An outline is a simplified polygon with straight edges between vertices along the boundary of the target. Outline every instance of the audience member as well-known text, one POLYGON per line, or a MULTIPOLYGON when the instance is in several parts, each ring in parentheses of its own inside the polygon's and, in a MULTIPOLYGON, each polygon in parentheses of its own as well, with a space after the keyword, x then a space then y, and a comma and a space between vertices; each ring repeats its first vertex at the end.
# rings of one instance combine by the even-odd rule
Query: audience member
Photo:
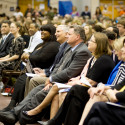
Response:
POLYGON ((29 44, 28 48, 24 49, 24 53, 23 53, 21 58, 23 58, 21 59, 25 61, 25 59, 27 59, 29 55, 29 53, 32 53, 36 46, 41 43, 43 42, 41 38, 41 34, 39 30, 39 26, 35 23, 31 23, 29 29, 29 33, 31 37, 30 38, 29 44))
POLYGON ((25 44, 25 48, 27 48, 29 44, 30 38, 29 31, 28 31, 30 23, 29 24, 26 20, 25 22, 22 26, 22 30, 21 35, 24 40, 25 44))
POLYGON ((84 28, 86 37, 86 41, 88 45, 88 42, 90 39, 92 35, 92 26, 90 25, 85 25, 84 28))
POLYGON ((100 7, 97 7, 95 13, 97 20, 100 21, 101 16, 102 18, 102 13, 100 7))
POLYGON ((20 34, 21 27, 19 23, 11 23, 10 28, 11 33, 14 35, 14 38, 12 42, 11 41, 11 45, 9 49, 10 49, 9 54, 7 56, 0 58, 0 70, 7 69, 14 69, 15 67, 15 66, 19 60, 21 56, 22 52, 23 54, 24 45, 24 41, 20 34))
POLYGON ((114 46, 114 42, 116 38, 116 36, 115 32, 107 30, 105 30, 101 32, 104 33, 107 35, 110 48, 112 52, 112 56, 111 56, 113 60, 115 63, 116 66, 119 61, 115 53, 114 46))
POLYGON ((0 58, 3 57, 7 56, 8 55, 10 51, 10 47, 13 39, 14 39, 14 37, 12 33, 10 33, 10 26, 11 22, 7 20, 6 20, 2 22, 1 27, 1 31, 2 37, 0 43, 0 58))
POLYGON ((113 125, 122 124, 120 125, 124 124, 125 120, 124 119, 125 115, 124 111, 125 112, 124 106, 125 102, 124 100, 125 96, 124 95, 125 91, 124 86, 125 88, 125 78, 122 82, 115 86, 110 89, 110 87, 106 88, 105 89, 103 93, 102 92, 100 93, 101 92, 97 93, 101 95, 105 92, 106 97, 107 95, 108 101, 110 103, 99 102, 95 103, 92 107, 84 122, 85 123, 81 125, 107 125, 105 124, 113 125), (117 103, 118 101, 118 105, 117 103), (114 103, 111 103, 112 102, 114 103))
POLYGON ((89 10, 89 7, 87 6, 85 6, 85 12, 84 10, 81 14, 81 16, 85 18, 89 18, 90 19, 91 18, 91 14, 89 10))
POLYGON ((58 12, 57 8, 54 7, 53 10, 54 16, 58 16, 58 12))
POLYGON ((117 28, 119 29, 119 33, 120 37, 123 36, 125 36, 125 19, 120 19, 117 24, 117 28))
POLYGON ((27 14, 30 13, 31 13, 32 16, 33 10, 32 5, 30 4, 28 4, 27 10, 25 12, 24 16, 27 17, 27 14))
POLYGON ((54 16, 54 13, 51 6, 48 6, 48 10, 46 15, 45 15, 48 19, 52 20, 54 16))
POLYGON ((93 26, 92 30, 93 34, 95 32, 101 32, 105 29, 101 26, 96 24, 97 25, 93 26))
POLYGON ((20 10, 20 7, 18 5, 16 8, 16 13, 15 11, 13 15, 16 17, 16 18, 22 16, 23 18, 23 14, 20 10))
POLYGON ((78 14, 76 6, 73 6, 72 9, 72 11, 70 15, 73 17, 78 16, 79 16, 79 12, 78 14))
POLYGON ((105 30, 113 31, 116 35, 116 39, 117 38, 121 37, 119 35, 119 29, 117 27, 113 26, 109 27, 105 30))
POLYGON ((33 16, 36 20, 38 16, 39 17, 40 17, 39 8, 37 5, 32 13, 32 18, 33 16))
POLYGON ((43 19, 42 22, 41 26, 42 25, 51 24, 52 23, 50 19, 43 19))

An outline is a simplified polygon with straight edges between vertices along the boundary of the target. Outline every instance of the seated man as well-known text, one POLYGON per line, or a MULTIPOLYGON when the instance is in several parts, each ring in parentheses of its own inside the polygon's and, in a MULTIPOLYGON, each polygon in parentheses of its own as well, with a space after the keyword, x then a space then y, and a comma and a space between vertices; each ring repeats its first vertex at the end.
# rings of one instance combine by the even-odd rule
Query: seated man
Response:
POLYGON ((32 53, 35 49, 35 47, 41 43, 43 43, 43 40, 41 38, 41 34, 39 30, 39 26, 35 23, 31 23, 29 27, 29 31, 30 39, 29 43, 28 48, 26 48, 25 47, 24 52, 21 57, 24 62, 27 58, 28 60, 28 58, 31 52, 32 53))
POLYGON ((7 20, 5 21, 3 21, 1 25, 1 31, 2 37, 0 43, 0 58, 3 57, 7 56, 8 55, 10 50, 10 46, 12 42, 12 41, 14 38, 13 34, 11 33, 10 32, 10 26, 11 22, 7 20))

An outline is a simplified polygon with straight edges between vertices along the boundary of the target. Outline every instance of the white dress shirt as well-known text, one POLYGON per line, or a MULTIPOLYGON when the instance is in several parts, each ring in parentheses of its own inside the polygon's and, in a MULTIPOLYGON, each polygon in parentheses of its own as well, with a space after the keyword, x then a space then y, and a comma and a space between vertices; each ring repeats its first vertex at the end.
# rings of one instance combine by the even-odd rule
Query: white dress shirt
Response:
POLYGON ((38 44, 42 43, 43 41, 41 38, 41 32, 39 31, 37 31, 34 35, 30 37, 30 40, 28 48, 24 49, 24 52, 29 53, 33 52, 35 48, 38 44))

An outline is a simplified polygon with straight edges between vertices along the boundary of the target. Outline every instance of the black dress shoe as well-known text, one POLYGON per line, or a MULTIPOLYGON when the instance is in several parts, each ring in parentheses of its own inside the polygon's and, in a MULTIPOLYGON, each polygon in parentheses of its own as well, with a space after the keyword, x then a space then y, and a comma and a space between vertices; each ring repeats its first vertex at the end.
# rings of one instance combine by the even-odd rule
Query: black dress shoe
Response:
POLYGON ((10 124, 14 124, 18 121, 17 120, 16 116, 13 111, 9 111, 5 112, 0 112, 0 121, 4 123, 8 122, 6 123, 10 124))
POLYGON ((54 120, 52 119, 50 120, 49 120, 45 122, 41 121, 37 121, 39 124, 44 125, 56 125, 54 120))
POLYGON ((1 110, 0 111, 0 112, 4 112, 11 111, 13 109, 11 108, 7 107, 1 110))

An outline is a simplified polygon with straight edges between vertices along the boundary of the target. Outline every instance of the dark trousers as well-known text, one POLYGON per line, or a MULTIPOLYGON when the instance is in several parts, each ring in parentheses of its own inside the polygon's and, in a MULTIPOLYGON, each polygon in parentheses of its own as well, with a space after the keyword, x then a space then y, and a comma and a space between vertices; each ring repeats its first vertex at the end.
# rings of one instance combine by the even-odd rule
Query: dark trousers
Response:
POLYGON ((11 100, 15 100, 16 102, 17 103, 18 103, 22 101, 24 97, 25 86, 26 82, 26 78, 27 78, 26 74, 22 74, 24 75, 19 76, 15 84, 14 88, 14 92, 12 96, 11 100))
POLYGON ((85 120, 84 125, 124 125, 125 123, 125 108, 123 108, 115 106, 109 105, 103 102, 98 102, 94 104, 91 109, 88 115, 85 120))
POLYGON ((64 125, 78 125, 79 122, 84 108, 89 98, 88 92, 87 94, 88 89, 89 88, 85 87, 79 85, 75 85, 75 87, 74 85, 68 93, 64 101, 56 115, 53 119, 55 121, 55 125, 62 125, 60 124, 64 123, 64 125))
POLYGON ((41 90, 46 86, 42 85, 40 85, 31 90, 31 92, 29 92, 29 94, 25 97, 23 101, 18 104, 14 109, 14 112, 16 116, 17 116, 20 123, 22 125, 33 123, 35 123, 38 121, 36 120, 41 120, 41 117, 45 116, 46 112, 47 114, 49 110, 50 112, 49 108, 49 104, 44 110, 43 109, 41 113, 35 116, 29 117, 23 114, 22 112, 24 111, 28 111, 34 108, 40 104, 44 99, 48 93, 49 91, 48 89, 47 91, 41 90))

